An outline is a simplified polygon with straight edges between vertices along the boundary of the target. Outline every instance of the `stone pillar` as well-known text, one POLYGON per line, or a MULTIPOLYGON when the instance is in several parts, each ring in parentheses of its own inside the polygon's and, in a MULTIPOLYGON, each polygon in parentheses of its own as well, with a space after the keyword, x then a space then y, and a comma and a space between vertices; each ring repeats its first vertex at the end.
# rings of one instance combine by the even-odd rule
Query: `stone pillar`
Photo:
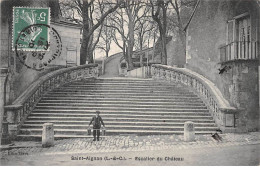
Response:
POLYGON ((188 122, 185 122, 184 127, 184 141, 189 141, 187 142, 191 141, 195 141, 195 136, 194 123, 190 121, 186 121, 188 122))
POLYGON ((53 123, 45 123, 43 124, 42 139, 42 147, 49 147, 54 146, 54 132, 53 123))
POLYGON ((13 105, 9 105, 5 106, 6 120, 8 124, 8 127, 9 135, 11 139, 11 140, 15 139, 18 133, 18 131, 20 127, 20 122, 21 118, 19 112, 19 111, 23 106, 24 105, 15 104, 13 105))
POLYGON ((105 73, 105 59, 103 59, 102 62, 102 75, 106 74, 105 73))
POLYGON ((3 132, 2 134, 3 128, 2 130, 3 121, 4 113, 5 95, 5 81, 8 74, 8 68, 0 68, 0 139, 1 137, 0 142, 0 146, 1 144, 2 136, 3 132))

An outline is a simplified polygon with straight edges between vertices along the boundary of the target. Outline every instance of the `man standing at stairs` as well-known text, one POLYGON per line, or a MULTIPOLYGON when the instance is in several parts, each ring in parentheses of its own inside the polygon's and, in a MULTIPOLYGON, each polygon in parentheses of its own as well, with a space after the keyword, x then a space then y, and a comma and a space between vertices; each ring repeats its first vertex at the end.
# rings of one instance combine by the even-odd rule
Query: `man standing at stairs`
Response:
POLYGON ((96 115, 93 117, 92 118, 92 119, 89 124, 89 128, 91 124, 93 121, 93 134, 94 138, 93 141, 96 141, 96 134, 97 136, 97 141, 99 141, 100 134, 101 122, 104 128, 105 127, 104 123, 101 117, 100 115, 99 117, 100 112, 98 111, 96 111, 96 115))

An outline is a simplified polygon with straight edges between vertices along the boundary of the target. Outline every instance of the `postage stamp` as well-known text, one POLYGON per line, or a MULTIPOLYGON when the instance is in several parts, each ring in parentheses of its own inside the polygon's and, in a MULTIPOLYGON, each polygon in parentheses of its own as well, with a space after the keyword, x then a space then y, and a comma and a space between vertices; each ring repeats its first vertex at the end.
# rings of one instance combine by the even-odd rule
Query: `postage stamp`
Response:
POLYGON ((49 64, 54 60, 61 55, 62 47, 62 43, 61 38, 56 30, 52 27, 48 25, 42 24, 34 24, 26 27, 19 33, 15 42, 15 51, 16 55, 20 61, 21 62, 28 68, 30 68, 36 70, 42 70, 49 64), (47 29, 49 33, 50 34, 48 34, 50 41, 47 40, 45 34, 39 34, 37 38, 39 40, 35 41, 31 41, 29 44, 30 50, 26 50, 23 48, 19 48, 19 44, 24 42, 24 37, 31 37, 31 33, 32 35, 34 30, 44 30, 47 29), (37 49, 41 48, 41 50, 37 49))
POLYGON ((16 55, 23 64, 28 68, 36 70, 42 70, 55 59, 61 54, 62 46, 61 39, 58 33, 55 29, 50 26, 50 8, 23 7, 13 7, 13 39, 12 46, 13 51, 15 51, 16 55))
POLYGON ((42 39, 45 39, 48 43, 49 41, 49 31, 48 27, 40 27, 34 26, 32 27, 31 25, 39 24, 50 25, 50 9, 48 8, 44 8, 24 7, 13 7, 13 31, 12 48, 13 52, 16 48, 16 50, 31 51, 45 51, 49 49, 47 48, 46 50, 46 45, 42 45, 42 39), (22 32, 27 26, 31 26, 30 29, 25 29, 27 30, 22 32), (18 43, 16 45, 16 42, 20 42, 18 43), (17 40, 19 37, 19 41, 17 40), (17 45, 17 47, 14 46, 17 45))

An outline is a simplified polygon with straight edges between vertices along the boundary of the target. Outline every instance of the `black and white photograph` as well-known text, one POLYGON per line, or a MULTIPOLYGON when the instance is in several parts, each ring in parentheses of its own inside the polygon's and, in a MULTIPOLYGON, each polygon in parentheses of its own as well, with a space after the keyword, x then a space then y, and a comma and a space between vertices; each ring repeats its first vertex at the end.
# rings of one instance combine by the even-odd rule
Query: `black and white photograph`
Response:
POLYGON ((0 166, 149 166, 260 166, 260 37, 260 0, 0 0, 0 133, 0 166))

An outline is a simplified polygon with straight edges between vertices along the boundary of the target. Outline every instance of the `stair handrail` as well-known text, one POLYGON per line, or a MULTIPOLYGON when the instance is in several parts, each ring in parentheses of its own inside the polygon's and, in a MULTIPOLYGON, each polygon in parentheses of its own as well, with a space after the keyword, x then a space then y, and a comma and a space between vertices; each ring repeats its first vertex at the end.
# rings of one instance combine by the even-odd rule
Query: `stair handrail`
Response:
POLYGON ((73 81, 86 78, 96 78, 98 75, 98 64, 85 64, 87 65, 76 66, 67 68, 63 68, 46 74, 38 79, 29 86, 18 98, 13 101, 11 105, 5 106, 5 110, 4 114, 8 123, 9 133, 11 138, 15 138, 18 133, 21 126, 39 101, 40 101, 43 95, 52 90, 60 86, 73 81))
POLYGON ((220 129, 224 132, 235 132, 237 125, 236 119, 238 118, 238 115, 241 110, 231 106, 229 102, 224 98, 221 92, 213 82, 199 74, 190 70, 186 68, 180 68, 158 64, 154 64, 151 68, 151 74, 153 79, 158 80, 164 80, 170 82, 181 83, 187 86, 200 96, 209 109, 210 112, 215 122, 220 129))

